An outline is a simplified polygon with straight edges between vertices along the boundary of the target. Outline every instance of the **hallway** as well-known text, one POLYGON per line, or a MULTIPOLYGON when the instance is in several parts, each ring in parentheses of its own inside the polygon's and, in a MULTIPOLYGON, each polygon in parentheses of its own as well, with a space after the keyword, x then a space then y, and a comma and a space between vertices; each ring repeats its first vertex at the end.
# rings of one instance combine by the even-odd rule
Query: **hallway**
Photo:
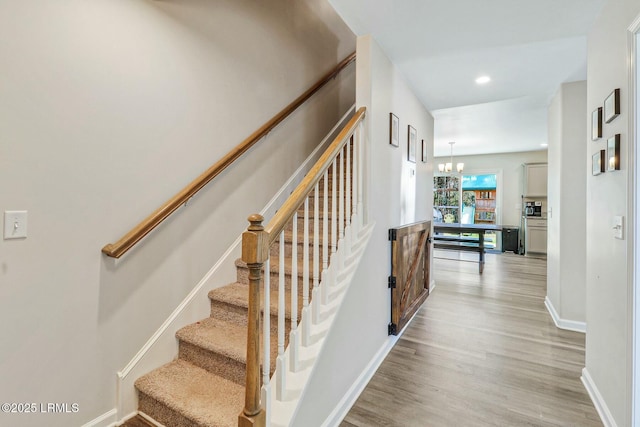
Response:
MULTIPOLYGON (((438 258, 434 259, 434 276, 437 286, 381 366, 343 422, 341 427, 388 426, 574 426, 578 427, 603 426, 580 379, 581 371, 584 366, 584 334, 556 329, 544 305, 546 272, 546 261, 510 254, 494 255, 489 253, 483 275, 477 274, 477 263, 438 258)), ((451 252, 435 251, 435 257, 456 257, 451 252)))

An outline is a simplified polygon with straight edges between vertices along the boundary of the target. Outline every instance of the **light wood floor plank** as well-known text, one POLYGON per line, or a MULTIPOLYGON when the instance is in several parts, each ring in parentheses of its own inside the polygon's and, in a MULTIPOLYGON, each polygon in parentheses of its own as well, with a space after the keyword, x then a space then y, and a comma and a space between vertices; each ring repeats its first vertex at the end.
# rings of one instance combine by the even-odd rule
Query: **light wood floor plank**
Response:
POLYGON ((483 275, 479 275, 471 254, 457 254, 435 251, 434 276, 437 286, 343 421, 340 427, 361 427, 384 426, 396 427, 485 426, 571 426, 580 427, 603 426, 580 380, 581 371, 584 365, 584 334, 561 330, 555 327, 544 305, 546 290, 546 261, 512 254, 488 254, 483 275))

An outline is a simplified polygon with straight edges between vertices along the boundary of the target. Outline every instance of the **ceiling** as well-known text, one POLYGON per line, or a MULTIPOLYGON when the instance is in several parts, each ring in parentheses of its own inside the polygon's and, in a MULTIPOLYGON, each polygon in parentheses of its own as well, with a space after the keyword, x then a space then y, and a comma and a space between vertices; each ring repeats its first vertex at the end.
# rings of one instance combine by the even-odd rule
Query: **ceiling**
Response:
POLYGON ((357 35, 371 34, 404 76, 418 97, 435 118, 434 156, 450 155, 449 141, 455 141, 454 155, 525 151, 546 149, 541 145, 547 141, 547 107, 561 83, 586 79, 587 32, 606 0, 328 0, 357 35), (475 84, 475 79, 483 75, 491 76, 491 81, 484 85, 475 84))

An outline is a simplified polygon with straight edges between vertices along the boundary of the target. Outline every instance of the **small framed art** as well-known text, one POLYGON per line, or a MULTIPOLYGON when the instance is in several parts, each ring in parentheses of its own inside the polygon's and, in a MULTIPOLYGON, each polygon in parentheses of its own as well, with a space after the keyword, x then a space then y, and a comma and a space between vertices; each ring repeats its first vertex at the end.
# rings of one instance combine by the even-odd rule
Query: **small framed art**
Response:
POLYGON ((620 170, 620 134, 617 134, 607 140, 607 171, 613 171, 620 170))
POLYGON ((594 154, 593 153, 592 160, 592 175, 598 175, 605 172, 605 150, 600 150, 594 154))
POLYGON ((421 160, 424 163, 428 162, 427 161, 427 145, 424 139, 422 139, 421 142, 421 151, 422 153, 421 160))
POLYGON ((602 137, 602 131, 603 111, 602 107, 598 107, 597 109, 593 111, 592 116, 592 140, 596 140, 602 137))
POLYGON ((389 142, 391 146, 399 147, 399 118, 394 114, 390 112, 389 142))
POLYGON ((416 161, 417 138, 417 130, 410 125, 408 125, 408 145, 407 143, 408 151, 408 161, 415 163, 416 161))
POLYGON ((609 123, 615 119, 620 113, 620 89, 618 88, 613 91, 605 100, 604 105, 604 119, 606 123, 609 123))

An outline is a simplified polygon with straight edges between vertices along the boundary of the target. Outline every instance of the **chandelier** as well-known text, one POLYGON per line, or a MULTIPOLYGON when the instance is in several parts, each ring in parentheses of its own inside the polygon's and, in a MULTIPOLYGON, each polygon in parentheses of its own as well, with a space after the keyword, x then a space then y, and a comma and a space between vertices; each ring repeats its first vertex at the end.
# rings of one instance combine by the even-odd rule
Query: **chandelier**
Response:
MULTIPOLYGON (((451 142, 449 142, 449 143, 451 147, 451 151, 450 162, 446 163, 439 163, 438 168, 439 172, 443 172, 450 173, 453 169, 453 145, 456 143, 453 141, 451 142)), ((458 173, 462 172, 464 167, 464 163, 457 163, 456 165, 456 169, 458 173)))

